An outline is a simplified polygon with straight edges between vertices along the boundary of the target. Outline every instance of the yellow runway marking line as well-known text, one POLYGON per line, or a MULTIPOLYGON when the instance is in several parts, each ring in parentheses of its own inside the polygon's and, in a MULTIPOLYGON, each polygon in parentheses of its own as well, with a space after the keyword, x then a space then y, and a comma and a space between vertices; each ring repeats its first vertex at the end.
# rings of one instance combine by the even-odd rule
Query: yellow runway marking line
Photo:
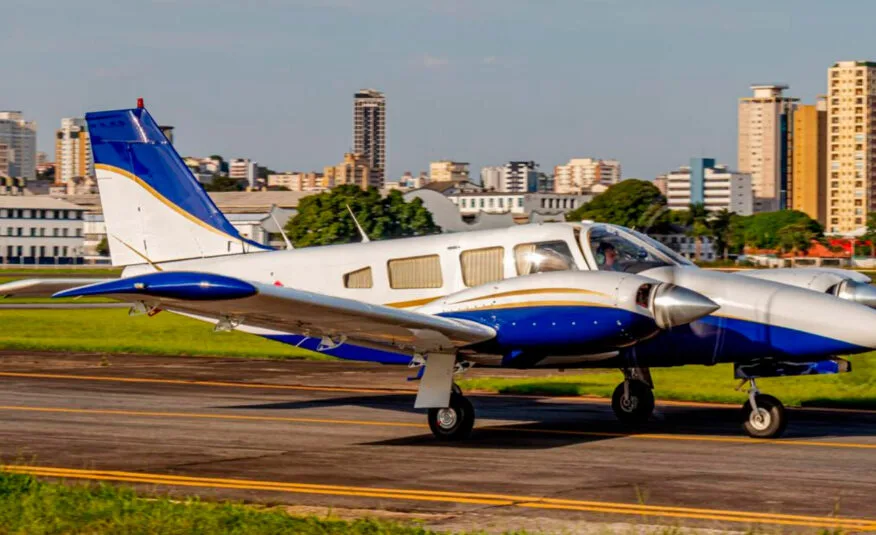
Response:
MULTIPOLYGON (((385 388, 370 388, 321 386, 270 384, 268 383, 250 383, 227 381, 214 381, 103 376, 20 372, 0 372, 0 377, 94 381, 154 384, 167 384, 187 386, 198 386, 298 391, 355 393, 395 395, 416 395, 417 389, 385 388)), ((611 399, 592 396, 558 396, 515 394, 502 394, 494 392, 477 392, 477 395, 489 395, 498 397, 532 399, 543 399, 564 402, 610 404, 611 399)), ((667 400, 656 400, 657 406, 727 409, 739 409, 736 404, 667 400)), ((814 407, 789 407, 790 410, 806 410, 854 414, 876 414, 876 410, 814 407)))
POLYGON ((3 468, 7 471, 37 476, 152 484, 156 485, 238 489, 341 496, 471 504, 606 513, 615 514, 719 521, 752 524, 765 524, 819 527, 830 527, 857 530, 876 530, 876 520, 841 517, 831 517, 679 507, 564 499, 500 494, 362 487, 219 478, 198 477, 132 472, 10 465, 3 468))
MULTIPOLYGON (((427 425, 408 422, 296 417, 228 414, 224 413, 202 413, 159 411, 145 411, 106 409, 81 409, 58 407, 6 406, 0 405, 0 410, 13 411, 47 413, 109 415, 133 417, 180 418, 252 421, 267 421, 308 424, 351 425, 427 429, 427 425)), ((876 444, 869 444, 821 441, 755 439, 742 437, 730 437, 672 434, 604 432, 532 428, 516 426, 489 426, 476 428, 483 431, 496 431, 510 433, 542 434, 551 435, 657 440, 710 442, 755 445, 824 447, 862 449, 876 449, 876 444)))
POLYGON ((0 372, 0 377, 34 378, 45 379, 78 380, 116 382, 155 384, 168 384, 190 386, 202 386, 284 390, 357 393, 392 394, 415 394, 417 390, 373 389, 321 386, 283 385, 260 383, 251 383, 224 381, 213 381, 143 378, 111 376, 74 375, 62 374, 30 373, 14 372, 0 372))

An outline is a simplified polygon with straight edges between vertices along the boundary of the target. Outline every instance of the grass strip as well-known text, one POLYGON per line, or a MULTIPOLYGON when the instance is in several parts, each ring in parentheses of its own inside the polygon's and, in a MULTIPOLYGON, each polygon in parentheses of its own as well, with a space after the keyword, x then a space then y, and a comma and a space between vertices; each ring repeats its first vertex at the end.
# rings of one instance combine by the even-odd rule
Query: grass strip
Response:
MULTIPOLYGON (((0 350, 69 351, 171 355, 201 355, 258 358, 302 358, 318 360, 334 360, 330 357, 240 332, 214 333, 210 324, 163 312, 151 318, 146 316, 129 317, 126 310, 114 309, 93 310, 0 310, 0 350)), ((853 372, 835 375, 759 379, 760 390, 776 396, 789 406, 876 408, 876 351, 851 357, 853 372)), ((534 378, 472 378, 461 381, 462 388, 513 394, 524 394, 610 397, 622 377, 617 370, 599 370, 590 372, 562 373, 534 378)), ((689 366, 673 368, 656 368, 652 370, 658 398, 668 400, 743 403, 745 393, 735 391, 732 367, 728 363, 715 366, 689 366)))
MULTIPOLYGON (((848 408, 876 408, 876 352, 849 357, 853 372, 833 375, 769 378, 759 379, 758 386, 762 391, 777 397, 790 406, 802 406, 848 408)), ((688 366, 672 368, 655 368, 651 370, 657 398, 667 400, 742 403, 746 400, 746 393, 735 391, 732 364, 722 364, 714 366, 688 366)), ((516 379, 498 378, 473 378, 459 382, 463 388, 513 394, 610 397, 623 376, 616 370, 600 370, 587 373, 559 373, 545 377, 516 379)))
POLYGON ((105 484, 65 484, 41 481, 29 475, 0 472, 0 533, 57 534, 86 533, 95 535, 124 533, 129 534, 149 533, 174 534, 212 533, 233 534, 264 534, 293 533, 305 535, 359 534, 368 535, 425 535, 433 533, 417 526, 372 519, 345 521, 339 519, 291 515, 279 508, 256 507, 230 502, 207 502, 195 497, 172 499, 165 495, 147 499, 140 497, 130 488, 105 484))
POLYGON ((166 355, 202 355, 259 358, 304 358, 318 360, 334 360, 327 356, 240 332, 213 332, 211 324, 164 312, 152 317, 142 316, 130 317, 125 309, 92 309, 88 310, 0 310, 0 349, 39 351, 69 351, 166 355))

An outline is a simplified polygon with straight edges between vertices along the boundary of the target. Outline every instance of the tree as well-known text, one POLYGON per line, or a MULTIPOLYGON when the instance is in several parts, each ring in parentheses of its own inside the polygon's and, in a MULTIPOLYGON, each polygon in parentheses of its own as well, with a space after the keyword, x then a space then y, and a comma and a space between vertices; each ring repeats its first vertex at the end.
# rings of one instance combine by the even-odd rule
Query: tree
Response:
MULTIPOLYGON (((783 210, 756 214, 749 216, 732 218, 730 228, 730 246, 739 248, 750 247, 760 249, 780 249, 779 231, 786 227, 799 225, 811 232, 813 238, 820 238, 823 234, 823 229, 818 222, 802 212, 794 210, 783 210)), ((784 233, 785 245, 788 245, 789 233, 784 233)))
POLYGON ((809 250, 812 242, 818 235, 804 222, 799 222, 783 227, 777 231, 776 236, 780 250, 792 253, 805 252, 809 250))
POLYGON ((98 255, 104 256, 108 256, 110 252, 109 249, 107 237, 103 237, 96 247, 96 251, 98 255))
POLYGON ((710 228, 714 239, 715 249, 721 253, 724 260, 727 260, 728 256, 731 237, 731 227, 733 219, 738 216, 726 209, 722 209, 714 212, 708 222, 710 228))
POLYGON ((866 241, 869 241, 870 256, 872 257, 876 256, 876 212, 870 212, 867 217, 866 233, 861 238, 866 241))
POLYGON ((695 250, 694 256, 696 261, 701 260, 702 246, 702 239, 713 235, 707 221, 709 214, 703 203, 691 203, 687 211, 680 214, 685 220, 685 225, 687 228, 687 235, 694 238, 695 250))
POLYGON ((646 229, 654 226, 665 213, 666 200, 657 188, 651 182, 637 179, 627 179, 610 187, 603 193, 597 196, 577 209, 567 214, 567 221, 590 220, 615 224, 633 228, 646 229))
POLYGON ((233 179, 227 176, 220 175, 216 175, 210 183, 203 184, 205 191, 212 192, 239 191, 243 191, 245 187, 243 182, 237 179, 233 179))
POLYGON ((302 198, 299 203, 298 214, 287 223, 286 232, 296 247, 354 242, 359 240, 359 233, 347 210, 348 205, 370 239, 375 239, 422 235, 440 232, 440 227, 435 225, 430 212, 424 206, 419 198, 407 203, 399 191, 393 191, 383 199, 376 188, 364 190, 355 185, 342 185, 323 193, 302 198))

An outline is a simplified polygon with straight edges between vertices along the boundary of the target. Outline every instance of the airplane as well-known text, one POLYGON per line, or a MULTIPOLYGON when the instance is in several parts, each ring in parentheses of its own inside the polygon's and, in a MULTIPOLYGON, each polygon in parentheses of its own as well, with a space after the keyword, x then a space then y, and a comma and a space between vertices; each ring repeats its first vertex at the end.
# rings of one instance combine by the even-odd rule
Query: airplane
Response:
POLYGON ((752 438, 781 437, 788 420, 782 402, 757 390, 756 378, 848 372, 852 366, 839 357, 876 349, 876 296, 863 275, 834 269, 780 270, 785 275, 746 275, 704 270, 649 236, 620 226, 592 222, 522 225, 509 228, 277 251, 241 236, 212 202, 140 101, 137 107, 86 114, 113 266, 125 267, 121 277, 84 284, 82 279, 30 279, 0 285, 0 295, 104 296, 132 303, 131 313, 152 315, 165 311, 212 323, 216 331, 237 330, 339 358, 415 368, 418 387, 414 408, 426 409, 430 430, 439 440, 462 440, 471 434, 475 419, 474 407, 453 380, 472 366, 525 369, 609 368, 622 370, 623 379, 613 393, 611 407, 620 421, 633 426, 647 421, 655 406, 650 368, 733 363, 735 377, 749 386, 741 425, 752 438))

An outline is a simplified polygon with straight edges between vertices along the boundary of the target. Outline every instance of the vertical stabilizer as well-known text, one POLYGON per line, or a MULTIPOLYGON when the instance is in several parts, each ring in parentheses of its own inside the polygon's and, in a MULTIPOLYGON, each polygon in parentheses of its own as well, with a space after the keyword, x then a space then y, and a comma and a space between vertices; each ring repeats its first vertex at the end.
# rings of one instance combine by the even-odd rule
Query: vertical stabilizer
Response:
POLYGON ((113 266, 120 266, 261 251, 269 248, 242 237, 218 209, 177 153, 145 108, 139 108, 90 113, 86 115, 113 266))

